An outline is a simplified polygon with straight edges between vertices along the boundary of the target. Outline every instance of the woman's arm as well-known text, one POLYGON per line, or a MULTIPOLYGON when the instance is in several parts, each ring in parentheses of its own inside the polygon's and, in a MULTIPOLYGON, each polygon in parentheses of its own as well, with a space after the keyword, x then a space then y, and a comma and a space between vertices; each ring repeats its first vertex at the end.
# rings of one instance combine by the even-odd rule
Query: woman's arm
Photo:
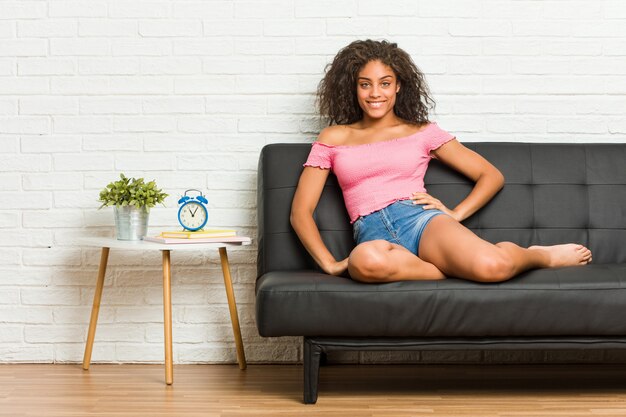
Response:
POLYGON ((311 255, 318 265, 327 273, 333 275, 339 275, 347 269, 348 265, 348 259, 337 261, 327 248, 323 242, 316 224, 313 218, 313 213, 318 203, 330 170, 313 167, 305 167, 300 177, 292 204, 290 219, 291 224, 296 233, 306 249, 311 255))
POLYGON ((448 210, 436 199, 429 200, 424 193, 418 194, 413 198, 420 204, 427 204, 424 208, 437 208, 442 209, 440 205, 454 218, 461 221, 469 217, 489 202, 504 186, 504 177, 498 169, 477 153, 464 146, 456 140, 452 140, 431 152, 437 159, 464 175, 475 182, 473 189, 464 200, 459 203, 454 209, 448 210), (432 207, 427 206, 432 203, 432 207))

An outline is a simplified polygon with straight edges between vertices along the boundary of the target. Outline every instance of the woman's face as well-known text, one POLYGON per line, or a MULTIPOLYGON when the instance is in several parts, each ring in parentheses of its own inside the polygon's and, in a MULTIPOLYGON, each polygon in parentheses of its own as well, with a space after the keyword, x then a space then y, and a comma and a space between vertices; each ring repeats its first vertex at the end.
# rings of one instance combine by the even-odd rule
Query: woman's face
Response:
POLYGON ((365 116, 374 119, 381 119, 389 114, 393 114, 393 110, 396 99, 396 95, 400 88, 399 83, 393 70, 388 66, 379 61, 369 61, 359 72, 357 78, 357 96, 359 104, 363 111, 365 116))

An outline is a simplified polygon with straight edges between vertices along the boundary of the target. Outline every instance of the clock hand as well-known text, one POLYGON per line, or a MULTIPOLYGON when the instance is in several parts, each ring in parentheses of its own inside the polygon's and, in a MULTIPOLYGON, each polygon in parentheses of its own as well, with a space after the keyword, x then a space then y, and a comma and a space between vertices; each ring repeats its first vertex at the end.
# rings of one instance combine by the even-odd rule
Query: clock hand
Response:
POLYGON ((196 208, 196 210, 191 213, 193 218, 194 216, 195 218, 196 211, 197 213, 198 208, 196 208))

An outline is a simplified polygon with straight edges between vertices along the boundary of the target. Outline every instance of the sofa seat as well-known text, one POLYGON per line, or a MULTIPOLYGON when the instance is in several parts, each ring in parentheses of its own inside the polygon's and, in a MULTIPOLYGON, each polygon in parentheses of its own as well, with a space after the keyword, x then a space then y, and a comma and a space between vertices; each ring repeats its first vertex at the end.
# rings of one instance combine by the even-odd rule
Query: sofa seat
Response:
POLYGON ((366 285, 341 277, 332 277, 316 271, 274 271, 264 274, 257 283, 257 325, 261 336, 413 337, 473 337, 582 336, 622 336, 626 334, 626 321, 623 316, 626 293, 626 264, 591 265, 583 267, 533 270, 525 273, 512 280, 497 284, 482 284, 451 278, 439 281, 419 281, 366 285))

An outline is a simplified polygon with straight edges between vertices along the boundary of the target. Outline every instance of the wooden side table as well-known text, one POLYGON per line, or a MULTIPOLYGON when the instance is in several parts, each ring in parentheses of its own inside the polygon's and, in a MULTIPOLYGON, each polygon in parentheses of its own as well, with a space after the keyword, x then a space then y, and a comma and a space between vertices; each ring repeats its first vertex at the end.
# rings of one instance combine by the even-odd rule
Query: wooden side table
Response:
POLYGON ((219 251, 225 287, 228 301, 236 348, 239 367, 242 370, 246 369, 246 361, 239 323, 226 247, 248 245, 252 242, 249 237, 241 237, 238 242, 217 243, 165 244, 143 241, 123 241, 112 238, 84 238, 80 241, 84 246, 101 247, 101 255, 95 292, 83 362, 83 369, 89 369, 104 281, 110 249, 135 250, 143 251, 158 250, 162 252, 164 324, 165 348, 165 378, 168 385, 173 383, 172 317, 171 298, 171 274, 170 251, 193 251, 213 249, 218 249, 219 251))

